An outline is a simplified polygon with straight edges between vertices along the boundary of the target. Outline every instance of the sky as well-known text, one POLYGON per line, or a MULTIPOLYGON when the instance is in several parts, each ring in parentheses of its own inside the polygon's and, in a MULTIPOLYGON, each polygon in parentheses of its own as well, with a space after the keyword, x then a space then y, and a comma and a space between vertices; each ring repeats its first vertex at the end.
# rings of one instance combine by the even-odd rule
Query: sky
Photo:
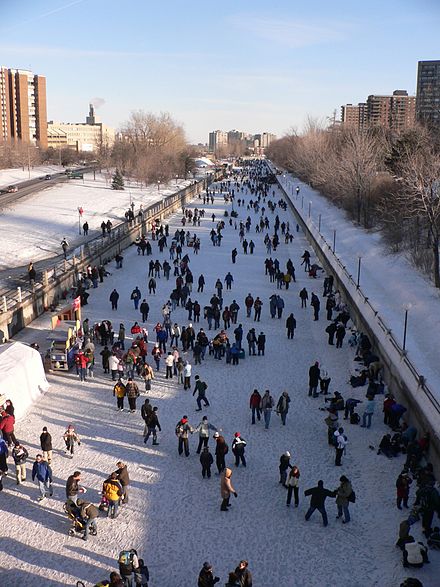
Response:
POLYGON ((271 0, 204 2, 197 0, 159 2, 142 0, 0 0, 0 65, 31 70, 47 77, 48 119, 69 122, 84 121, 90 100, 99 105, 98 113, 104 122, 118 129, 128 118, 131 111, 168 112, 183 125, 191 142, 207 142, 209 131, 237 129, 254 133, 268 131, 281 136, 293 128, 300 130, 308 116, 324 120, 339 111, 342 104, 363 102, 369 94, 387 94, 398 88, 415 94, 418 59, 440 59, 440 2, 436 0, 370 0, 368 4, 342 0, 271 0))

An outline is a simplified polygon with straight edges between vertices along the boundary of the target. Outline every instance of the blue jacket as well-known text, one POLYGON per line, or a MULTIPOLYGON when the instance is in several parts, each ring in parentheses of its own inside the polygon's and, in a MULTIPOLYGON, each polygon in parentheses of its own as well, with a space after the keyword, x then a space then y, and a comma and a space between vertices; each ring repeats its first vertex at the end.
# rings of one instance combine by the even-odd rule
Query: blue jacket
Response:
POLYGON ((3 438, 0 438, 0 454, 8 454, 8 447, 6 443, 3 438))
POLYGON ((160 330, 157 334, 157 338, 158 342, 166 342, 168 338, 168 335, 166 330, 160 330))
POLYGON ((33 466, 32 473, 32 480, 36 479, 43 482, 48 481, 52 482, 52 472, 51 468, 46 461, 42 461, 38 462, 36 461, 33 466))

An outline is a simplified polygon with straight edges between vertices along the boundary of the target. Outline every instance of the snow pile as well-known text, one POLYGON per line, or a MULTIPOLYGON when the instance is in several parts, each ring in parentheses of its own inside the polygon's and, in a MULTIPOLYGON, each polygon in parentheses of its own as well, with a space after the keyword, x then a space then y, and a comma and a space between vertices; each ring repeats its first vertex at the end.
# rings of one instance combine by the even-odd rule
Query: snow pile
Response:
POLYGON ((39 352, 27 345, 17 342, 3 344, 0 347, 0 395, 4 395, 6 399, 10 399, 13 403, 15 408, 15 416, 17 420, 23 417, 27 412, 34 402, 38 400, 42 393, 48 390, 49 386, 45 374, 41 358, 39 352))

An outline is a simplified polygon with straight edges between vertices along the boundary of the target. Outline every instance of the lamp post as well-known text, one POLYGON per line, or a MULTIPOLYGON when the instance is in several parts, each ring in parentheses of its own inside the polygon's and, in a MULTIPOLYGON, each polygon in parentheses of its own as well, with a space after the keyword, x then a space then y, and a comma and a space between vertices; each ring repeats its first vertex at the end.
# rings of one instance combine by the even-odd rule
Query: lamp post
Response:
POLYGON ((157 181, 158 191, 160 191, 160 180, 157 181))
POLYGON ((304 195, 302 195, 301 205, 301 209, 303 209, 303 207, 304 195))
POLYGON ((362 258, 362 257, 360 253, 359 252, 357 256, 358 258, 358 264, 357 275, 357 279, 356 286, 358 290, 360 286, 361 262, 362 258))
POLYGON ((403 352, 406 352, 406 339, 407 333, 408 317, 408 313, 412 306, 409 302, 403 306, 405 312, 404 321, 403 345, 403 352))
POLYGON ((321 230, 321 214, 319 214, 318 221, 318 231, 320 234, 321 230))
POLYGON ((176 186, 178 182, 178 174, 176 174, 175 176, 176 182, 176 186))
POLYGON ((311 215, 311 211, 312 201, 309 201, 308 212, 308 216, 310 219, 311 215))
POLYGON ((335 254, 336 237, 336 229, 334 229, 333 232, 333 254, 335 254))

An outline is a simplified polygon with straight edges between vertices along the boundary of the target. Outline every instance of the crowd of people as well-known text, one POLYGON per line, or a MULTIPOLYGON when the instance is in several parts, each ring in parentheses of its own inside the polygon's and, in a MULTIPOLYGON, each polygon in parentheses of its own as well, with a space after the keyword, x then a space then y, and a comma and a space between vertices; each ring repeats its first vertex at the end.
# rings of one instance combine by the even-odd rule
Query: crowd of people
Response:
MULTIPOLYGON (((266 333, 257 326, 265 306, 272 321, 279 321, 292 344, 299 336, 295 312, 283 317, 287 297, 292 295, 298 278, 292 258, 282 263, 276 252, 291 243, 299 227, 293 228, 286 213, 287 205, 283 198, 276 198, 265 163, 258 162, 217 185, 217 189, 232 206, 232 212, 219 219, 199 207, 183 209, 180 228, 171 234, 168 224, 152 224, 151 237, 140 235, 135 244, 139 256, 148 256, 147 297, 136 284, 130 296, 135 316, 131 325, 115 324, 108 318, 92 324, 88 317, 83 321, 78 336, 79 349, 75 358, 77 378, 85 384, 94 377, 95 363, 100 356, 102 373, 111 383, 118 411, 141 415, 143 444, 157 447, 160 439, 160 406, 153 405, 148 395, 154 385, 162 385, 164 379, 190 392, 188 402, 195 397, 196 412, 210 411, 194 426, 186 414, 179 418, 174 430, 178 456, 191 457, 190 436, 198 435, 197 457, 200 461, 202 480, 209 481, 214 463, 219 478, 220 512, 231 512, 230 496, 238 497, 232 469, 225 463, 230 447, 222 429, 212 423, 216 419, 209 397, 209 386, 202 375, 204 364, 222 362, 233 373, 245 356, 265 358, 266 333), (234 269, 238 255, 252 255, 260 246, 267 255, 261 270, 277 290, 267 299, 251 289, 243 300, 236 296, 227 303, 239 278, 234 269), (226 230, 235 231, 238 245, 231 251, 231 268, 225 273, 208 279, 203 273, 194 275, 191 266, 191 254, 198 255, 202 246, 220 247, 226 230), (168 287, 160 315, 151 323, 149 298, 163 292, 157 285, 159 280, 168 287), (202 221, 213 223, 208 243, 186 229, 191 225, 196 232, 202 221), (208 304, 202 305, 199 298, 208 286, 214 290, 208 304), (187 313, 186 321, 180 323, 173 317, 183 310, 187 313), (169 259, 156 258, 166 250, 169 259), (209 446, 211 437, 215 447, 213 455, 209 446), (146 394, 140 407, 136 400, 146 394), (148 323, 156 325, 149 330, 148 323)), ((429 435, 402 420, 408 409, 397 401, 383 380, 383 366, 368 336, 356 330, 350 316, 350 309, 335 286, 332 274, 319 279, 323 271, 306 249, 297 262, 310 280, 310 293, 306 287, 295 293, 299 312, 308 312, 308 302, 312 309, 310 320, 321 322, 320 307, 325 304, 326 320, 321 336, 336 349, 348 347, 354 355, 353 370, 349 383, 353 389, 367 387, 364 399, 329 390, 332 377, 320 360, 314 360, 309 370, 308 397, 313 410, 316 398, 323 398, 325 415, 326 439, 335 454, 335 466, 343 467, 350 434, 363 434, 351 427, 374 428, 379 397, 383 396, 384 424, 392 429, 378 443, 377 453, 391 459, 404 453, 406 462, 396 482, 396 507, 408 509, 409 517, 400 525, 398 545, 402 550, 403 566, 419 567, 429 562, 425 545, 417 542, 409 530, 420 518, 430 549, 439 544, 438 528, 432 525, 434 513, 440 514, 440 500, 432 466, 429 462, 429 435), (414 481, 417 486, 415 503, 409 506, 410 486, 414 481)), ((118 516, 120 506, 128 502, 130 480, 125 462, 120 461, 103 482, 99 506, 85 500, 80 471, 76 470, 67 478, 65 510, 72 522, 72 529, 85 540, 98 533, 98 519, 103 512, 112 520, 118 516)), ((322 478, 302 493, 311 500, 303 516, 308 522, 317 509, 325 528, 329 524, 325 501, 335 498, 336 518, 344 524, 351 523, 350 504, 356 504, 355 488, 346 469, 337 487, 327 488, 322 478)), ((282 426, 286 426, 289 410, 295 401, 287 389, 274 398, 270 389, 253 389, 249 399, 251 426, 263 421, 265 430, 270 430, 272 413, 279 415, 282 426)), ((17 484, 25 482, 28 451, 14 436, 13 406, 9 403, 2 414, 0 425, 4 440, 0 442, 0 471, 6 476, 9 448, 15 464, 17 484)), ((120 553, 118 572, 98 585, 148 585, 149 571, 134 549, 120 553)), ((52 496, 53 446, 48 428, 44 426, 40 439, 41 453, 37 454, 32 470, 32 479, 38 481, 40 501, 52 496)), ((287 507, 300 508, 300 469, 287 450, 279 458, 279 484, 287 490, 283 498, 287 507)), ((247 441, 240 432, 233 431, 229 438, 236 469, 248 467, 247 441)), ((226 587, 252 587, 252 577, 245 559, 227 577, 226 587)), ((77 292, 83 301, 87 288, 94 287, 110 273, 103 267, 90 267, 77 292)), ((63 436, 67 456, 72 459, 82 440, 71 423, 63 436)), ((208 587, 220 582, 210 563, 204 562, 198 578, 198 587, 208 587)), ((110 294, 111 311, 117 311, 120 296, 116 286, 110 294)), ((214 203, 215 191, 207 191, 203 198, 204 207, 214 203)), ((116 259, 117 268, 122 268, 122 259, 116 259)))

